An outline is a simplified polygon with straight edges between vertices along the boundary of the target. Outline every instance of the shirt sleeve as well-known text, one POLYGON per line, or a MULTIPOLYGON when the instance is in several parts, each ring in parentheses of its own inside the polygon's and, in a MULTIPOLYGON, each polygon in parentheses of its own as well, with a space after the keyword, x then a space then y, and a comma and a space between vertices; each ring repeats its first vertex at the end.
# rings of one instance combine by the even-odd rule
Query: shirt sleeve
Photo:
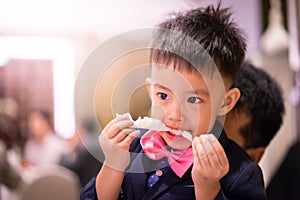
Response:
MULTIPOLYGON (((96 184, 96 176, 95 176, 81 189, 80 194, 80 200, 97 200, 98 198, 97 199, 96 184)), ((120 194, 118 199, 120 200, 123 199, 124 196, 121 189, 120 194)))
POLYGON ((96 177, 94 177, 81 189, 80 194, 80 200, 97 200, 96 188, 95 184, 96 180, 96 177))
POLYGON ((235 179, 232 185, 227 189, 229 190, 224 192, 227 198, 230 199, 241 199, 245 200, 249 199, 250 200, 254 199, 259 200, 263 200, 267 199, 266 197, 266 193, 264 185, 263 176, 262 172, 259 166, 255 163, 251 163, 246 166, 243 169, 235 179))
POLYGON ((227 198, 223 192, 222 188, 221 188, 216 197, 215 200, 227 200, 227 198))

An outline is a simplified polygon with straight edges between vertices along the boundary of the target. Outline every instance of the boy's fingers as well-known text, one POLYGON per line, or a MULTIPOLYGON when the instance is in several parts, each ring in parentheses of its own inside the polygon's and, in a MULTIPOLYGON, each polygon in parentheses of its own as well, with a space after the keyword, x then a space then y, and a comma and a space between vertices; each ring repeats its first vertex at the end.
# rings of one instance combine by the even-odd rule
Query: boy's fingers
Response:
MULTIPOLYGON (((192 149, 193 153, 194 163, 198 162, 198 154, 197 154, 195 142, 193 142, 192 145, 192 149)), ((195 141, 195 138, 194 139, 195 141)))
POLYGON ((202 142, 205 153, 205 156, 207 159, 209 167, 215 169, 213 168, 218 168, 220 165, 218 158, 218 157, 213 149, 212 143, 210 141, 210 135, 203 135, 202 140, 204 141, 202 142))
POLYGON ((120 129, 128 128, 132 126, 133 126, 134 123, 130 120, 121 120, 123 121, 119 121, 114 125, 116 126, 120 129))
POLYGON ((209 162, 207 157, 207 153, 205 151, 204 142, 202 137, 195 139, 196 149, 197 152, 200 165, 204 168, 208 168, 209 166, 209 162))
POLYGON ((202 138, 198 137, 196 137, 194 141, 196 142, 194 142, 195 144, 195 149, 197 153, 199 159, 202 159, 205 155, 206 154, 203 146, 202 138))
POLYGON ((218 166, 219 165, 218 162, 219 162, 216 154, 213 150, 213 147, 211 141, 210 143, 210 138, 209 134, 205 134, 200 136, 200 142, 202 145, 202 149, 199 150, 203 151, 201 158, 201 162, 204 162, 206 166, 204 167, 214 168, 218 166))
POLYGON ((121 142, 121 143, 126 144, 130 144, 134 139, 140 135, 140 130, 135 130, 133 131, 128 134, 127 135, 121 142))
POLYGON ((110 128, 111 129, 108 129, 106 133, 107 133, 107 138, 110 139, 114 138, 117 134, 118 135, 121 130, 129 127, 133 125, 133 122, 130 120, 122 120, 124 121, 120 121, 113 124, 110 128))
POLYGON ((214 135, 211 135, 209 139, 211 144, 212 146, 213 144, 213 149, 216 154, 216 155, 221 166, 225 167, 229 165, 227 157, 225 152, 223 148, 219 142, 215 137, 214 135))
POLYGON ((116 143, 118 143, 124 140, 124 138, 128 137, 128 135, 132 133, 134 130, 135 129, 125 128, 121 130, 112 140, 116 143))
POLYGON ((106 133, 113 125, 121 121, 127 120, 132 121, 133 124, 132 118, 128 115, 130 114, 126 114, 126 113, 124 114, 116 114, 116 117, 107 124, 104 128, 102 132, 106 133))
POLYGON ((197 148, 195 142, 196 139, 194 139, 194 141, 192 145, 193 154, 194 164, 196 166, 200 166, 201 168, 201 163, 199 161, 199 157, 198 153, 196 149, 197 148))

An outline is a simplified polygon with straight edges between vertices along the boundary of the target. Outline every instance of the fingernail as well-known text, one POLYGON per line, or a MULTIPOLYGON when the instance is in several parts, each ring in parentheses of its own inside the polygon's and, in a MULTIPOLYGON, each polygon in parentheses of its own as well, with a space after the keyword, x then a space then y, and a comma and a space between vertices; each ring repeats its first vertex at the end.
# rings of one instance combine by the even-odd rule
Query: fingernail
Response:
POLYGON ((129 128, 126 128, 122 129, 123 132, 127 134, 129 134, 135 130, 130 128, 129 128))
POLYGON ((214 145, 217 141, 217 139, 213 134, 209 134, 209 138, 210 142, 214 145))
POLYGON ((199 152, 200 154, 200 159, 204 157, 206 154, 206 153, 203 146, 201 145, 199 152))
POLYGON ((208 141, 209 137, 205 137, 208 139, 205 140, 203 145, 206 153, 208 154, 212 149, 212 147, 210 142, 209 139, 208 141))
POLYGON ((140 135, 140 130, 135 130, 128 135, 130 135, 136 137, 139 135, 140 135))
POLYGON ((120 113, 115 113, 115 118, 120 119, 127 119, 132 120, 132 118, 130 114, 131 113, 126 112, 128 113, 118 114, 120 113))
POLYGON ((131 126, 133 123, 133 122, 129 120, 124 120, 126 121, 121 121, 117 123, 117 126, 121 129, 127 128, 131 126))

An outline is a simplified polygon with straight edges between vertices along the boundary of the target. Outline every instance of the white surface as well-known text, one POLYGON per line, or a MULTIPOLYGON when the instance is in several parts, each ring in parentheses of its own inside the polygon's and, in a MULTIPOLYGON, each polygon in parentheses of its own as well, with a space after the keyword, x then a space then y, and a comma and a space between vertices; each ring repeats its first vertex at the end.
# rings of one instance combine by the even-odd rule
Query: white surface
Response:
POLYGON ((38 37, 28 36, 24 37, 8 36, 0 36, 0 46, 5 48, 6 54, 9 58, 28 59, 40 59, 53 60, 53 79, 54 87, 53 85, 54 103, 54 127, 56 133, 64 138, 68 138, 72 137, 75 131, 75 127, 73 105, 74 105, 73 98, 74 83, 75 79, 74 76, 75 72, 74 65, 74 51, 71 43, 67 40, 54 37, 38 37))
MULTIPOLYGON (((192 7, 211 4, 216 4, 217 0, 128 0, 124 1, 118 0, 59 0, 0 0, 0 32, 25 33, 51 34, 72 32, 73 33, 97 33, 100 39, 105 40, 116 34, 137 28, 152 27, 163 19, 168 13, 192 7)), ((260 0, 245 1, 235 0, 222 0, 223 5, 232 7, 234 14, 234 19, 244 28, 248 38, 248 49, 250 54, 256 51, 261 30, 260 9, 260 0)))

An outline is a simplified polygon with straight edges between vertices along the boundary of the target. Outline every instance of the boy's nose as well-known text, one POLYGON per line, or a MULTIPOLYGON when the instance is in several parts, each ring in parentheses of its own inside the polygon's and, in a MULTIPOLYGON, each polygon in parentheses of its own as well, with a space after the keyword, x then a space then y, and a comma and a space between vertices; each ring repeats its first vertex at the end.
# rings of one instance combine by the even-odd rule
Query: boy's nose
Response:
POLYGON ((179 128, 180 123, 182 120, 182 116, 181 112, 182 114, 180 103, 176 102, 173 102, 171 106, 170 106, 168 111, 167 118, 169 126, 171 126, 176 129, 177 128, 179 128))

